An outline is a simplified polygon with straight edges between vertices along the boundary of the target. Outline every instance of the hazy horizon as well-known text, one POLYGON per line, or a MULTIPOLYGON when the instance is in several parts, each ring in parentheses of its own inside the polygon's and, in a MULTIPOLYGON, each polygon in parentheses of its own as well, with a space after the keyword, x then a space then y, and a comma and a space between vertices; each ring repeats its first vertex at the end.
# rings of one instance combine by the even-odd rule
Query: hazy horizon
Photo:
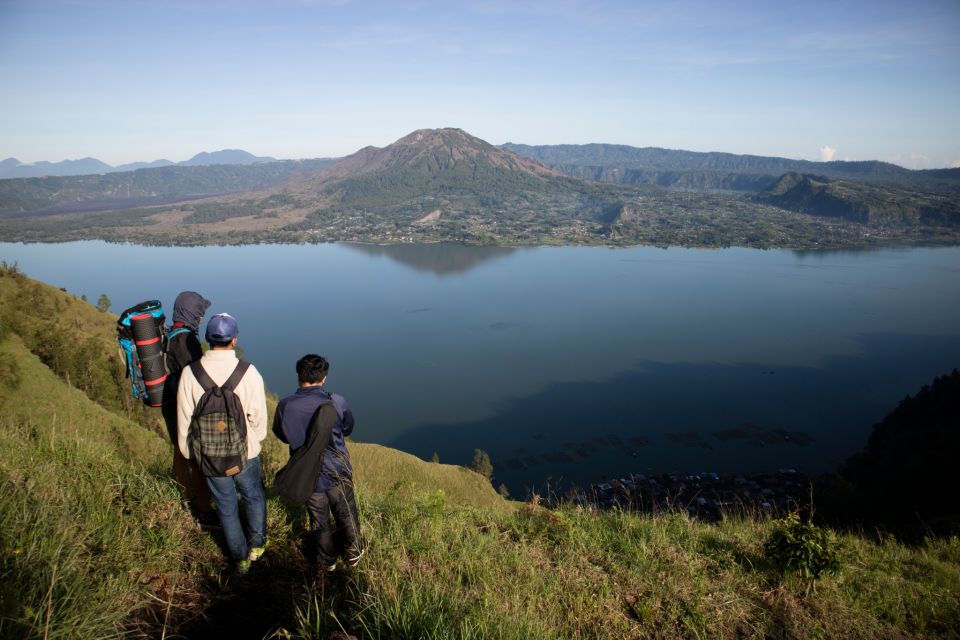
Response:
MULTIPOLYGON (((189 161, 204 153, 211 154, 222 152, 240 151, 250 153, 248 150, 234 147, 219 149, 201 149, 184 158, 172 160, 168 158, 144 158, 121 163, 106 163, 115 168, 121 166, 131 164, 147 164, 157 162, 169 162, 175 165, 189 161)), ((92 160, 104 162, 102 158, 90 155, 80 157, 56 159, 49 158, 26 162, 14 156, 0 157, 0 161, 15 160, 19 161, 22 166, 32 166, 42 162, 52 163, 73 162, 92 160)), ((342 156, 281 157, 270 154, 251 154, 258 157, 271 157, 275 161, 320 159, 325 158, 338 160, 348 156, 370 145, 363 145, 354 150, 342 156)), ((584 146, 594 144, 628 146, 638 148, 657 148, 672 151, 690 152, 694 150, 665 147, 627 145, 617 142, 601 142, 571 143, 559 142, 554 144, 558 146, 572 144, 578 146, 584 146)), ((780 156, 760 156, 756 154, 732 154, 762 157, 779 157, 791 160, 817 162, 835 162, 852 161, 848 159, 833 159, 829 160, 780 156)), ((506 144, 529 144, 523 141, 509 140, 502 143, 494 143, 498 145, 506 144)), ((724 150, 716 149, 709 151, 702 151, 696 153, 734 153, 724 150)), ((909 169, 917 169, 901 163, 892 162, 890 163, 909 169)), ((877 158, 864 158, 856 161, 868 161, 881 160, 877 158)), ((946 168, 959 168, 951 165, 951 167, 923 167, 923 169, 946 168)))

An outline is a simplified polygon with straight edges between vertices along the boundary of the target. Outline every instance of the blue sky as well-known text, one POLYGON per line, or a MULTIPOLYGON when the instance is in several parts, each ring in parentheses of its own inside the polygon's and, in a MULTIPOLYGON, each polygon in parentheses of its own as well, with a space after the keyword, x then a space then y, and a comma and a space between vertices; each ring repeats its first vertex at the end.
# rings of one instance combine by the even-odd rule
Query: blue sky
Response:
POLYGON ((280 158, 343 156, 367 145, 384 146, 417 128, 459 127, 492 143, 554 144, 600 142, 814 159, 882 159, 913 168, 960 166, 960 0, 755 2, 696 1, 512 0, 445 1, 279 0, 272 1, 0 0, 0 156, 28 162, 92 156, 112 164, 153 159, 185 160, 199 151, 235 148, 280 158))

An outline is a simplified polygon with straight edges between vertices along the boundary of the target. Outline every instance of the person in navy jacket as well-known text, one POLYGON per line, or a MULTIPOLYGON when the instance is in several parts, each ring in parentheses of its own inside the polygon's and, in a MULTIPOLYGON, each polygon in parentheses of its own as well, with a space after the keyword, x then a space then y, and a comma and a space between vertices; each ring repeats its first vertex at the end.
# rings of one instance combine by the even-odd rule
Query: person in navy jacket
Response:
POLYGON ((295 393, 280 400, 275 413, 273 432, 283 442, 289 445, 291 454, 306 443, 308 430, 315 415, 326 405, 330 405, 336 412, 328 412, 333 422, 328 445, 319 455, 323 455, 322 469, 306 505, 311 517, 313 533, 316 543, 318 565, 327 571, 335 571, 338 557, 342 557, 349 566, 355 566, 364 552, 354 492, 353 474, 345 439, 354 429, 354 416, 345 399, 324 389, 329 369, 328 360, 316 354, 307 354, 297 361, 298 388, 295 393))

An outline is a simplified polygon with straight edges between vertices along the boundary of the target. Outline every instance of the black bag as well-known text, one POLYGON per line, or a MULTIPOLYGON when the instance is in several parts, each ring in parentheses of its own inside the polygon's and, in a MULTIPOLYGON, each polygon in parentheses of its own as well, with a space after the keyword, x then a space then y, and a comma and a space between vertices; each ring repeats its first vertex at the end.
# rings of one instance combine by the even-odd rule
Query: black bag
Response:
POLYGON ((194 361, 189 365, 194 376, 204 391, 193 413, 188 434, 188 444, 191 454, 206 477, 232 477, 242 472, 247 460, 247 429, 245 412, 234 391, 251 364, 241 359, 232 374, 223 385, 218 387, 204 370, 200 361, 194 361))
POLYGON ((322 471, 324 455, 330 440, 333 428, 340 413, 330 400, 323 402, 314 413, 307 431, 305 443, 293 452, 286 464, 275 476, 274 489, 279 496, 300 503, 306 502, 310 497, 322 471))

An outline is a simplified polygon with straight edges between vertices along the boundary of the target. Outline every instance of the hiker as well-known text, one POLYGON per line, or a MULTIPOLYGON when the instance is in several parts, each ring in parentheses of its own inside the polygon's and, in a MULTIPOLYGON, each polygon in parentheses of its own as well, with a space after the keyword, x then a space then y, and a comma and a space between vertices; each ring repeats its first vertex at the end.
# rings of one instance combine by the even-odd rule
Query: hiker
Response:
POLYGON ((177 402, 177 432, 179 449, 185 458, 193 458, 203 473, 217 509, 229 553, 240 573, 246 573, 252 561, 258 560, 266 549, 266 502, 259 457, 262 442, 267 434, 267 410, 263 378, 252 364, 238 359, 235 350, 238 334, 238 323, 231 315, 223 313, 210 317, 204 334, 210 348, 202 357, 183 370, 178 387, 177 402), (244 501, 247 529, 246 537, 241 525, 237 491, 244 501))
POLYGON ((210 494, 204 477, 195 462, 184 457, 179 448, 177 440, 177 388, 181 371, 192 362, 200 359, 203 351, 198 336, 199 326, 211 302, 198 293, 189 291, 179 293, 174 303, 172 328, 167 332, 166 365, 168 373, 163 396, 164 402, 161 410, 173 448, 173 470, 175 480, 183 500, 188 501, 193 512, 202 526, 211 527, 217 518, 212 511, 210 494))
POLYGON ((273 426, 274 434, 291 448, 291 460, 278 477, 278 484, 284 473, 301 476, 308 484, 298 498, 304 498, 311 519, 317 566, 327 572, 336 571, 338 557, 343 557, 348 566, 356 566, 365 550, 360 533, 359 517, 355 501, 352 468, 344 439, 354 429, 354 417, 345 399, 324 389, 329 369, 328 360, 316 354, 307 354, 295 363, 299 386, 295 393, 280 400, 276 410, 273 426))

